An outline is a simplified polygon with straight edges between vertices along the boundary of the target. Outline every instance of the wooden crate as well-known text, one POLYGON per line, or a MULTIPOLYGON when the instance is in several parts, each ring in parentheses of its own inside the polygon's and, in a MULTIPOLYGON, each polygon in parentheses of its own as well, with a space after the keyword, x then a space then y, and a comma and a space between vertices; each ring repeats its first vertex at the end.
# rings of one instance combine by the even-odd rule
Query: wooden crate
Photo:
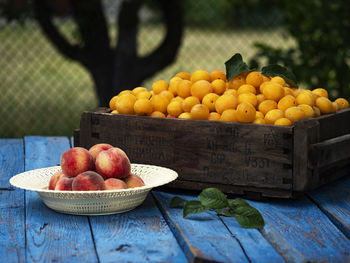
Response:
POLYGON ((75 146, 80 146, 88 148, 97 143, 108 143, 121 148, 126 152, 132 162, 157 165, 168 167, 177 171, 179 175, 178 180, 167 186, 176 188, 200 190, 209 187, 216 187, 227 193, 239 194, 248 198, 259 199, 266 197, 291 198, 334 180, 346 174, 350 169, 350 109, 312 119, 298 120, 293 127, 289 127, 208 121, 165 118, 157 118, 128 115, 116 115, 108 113, 108 109, 102 108, 95 111, 88 111, 83 113, 81 118, 80 129, 75 132, 75 146))

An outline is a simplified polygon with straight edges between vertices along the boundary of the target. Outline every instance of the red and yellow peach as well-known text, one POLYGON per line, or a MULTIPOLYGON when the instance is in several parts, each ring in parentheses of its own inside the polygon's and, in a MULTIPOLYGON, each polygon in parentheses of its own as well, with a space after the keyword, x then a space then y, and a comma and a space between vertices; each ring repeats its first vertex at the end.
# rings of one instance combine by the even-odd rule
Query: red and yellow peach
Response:
POLYGON ((104 180, 101 175, 93 171, 88 171, 81 173, 75 177, 72 183, 72 190, 75 191, 92 191, 105 190, 106 186, 104 180))
POLYGON ((128 188, 132 188, 144 186, 145 184, 141 177, 138 176, 134 174, 130 174, 129 176, 124 179, 125 182, 128 188))
POLYGON ((57 182, 57 183, 54 190, 67 191, 71 191, 72 189, 72 183, 74 179, 75 178, 71 177, 62 176, 57 182))
POLYGON ((75 147, 73 148, 68 150, 63 153, 61 157, 61 168, 64 174, 65 174, 69 177, 74 177, 83 172, 87 171, 94 170, 94 165, 93 158, 89 151, 84 148, 80 147, 75 147))
POLYGON ((94 161, 96 161, 96 156, 102 151, 107 150, 111 148, 113 148, 113 146, 109 144, 103 143, 99 143, 101 144, 96 144, 92 146, 89 150, 89 151, 92 156, 94 161))
POLYGON ((115 147, 105 151, 102 151, 97 155, 95 164, 96 170, 104 179, 113 178, 121 179, 127 177, 130 173, 131 169, 131 165, 129 160, 125 152, 119 148, 115 147))
POLYGON ((59 171, 60 172, 57 172, 51 176, 49 183, 48 189, 51 190, 55 190, 56 185, 59 180, 64 176, 65 176, 63 172, 59 171))
POLYGON ((110 178, 106 180, 105 179, 106 189, 107 190, 114 190, 123 189, 127 189, 127 185, 126 184, 123 180, 114 178, 110 178))

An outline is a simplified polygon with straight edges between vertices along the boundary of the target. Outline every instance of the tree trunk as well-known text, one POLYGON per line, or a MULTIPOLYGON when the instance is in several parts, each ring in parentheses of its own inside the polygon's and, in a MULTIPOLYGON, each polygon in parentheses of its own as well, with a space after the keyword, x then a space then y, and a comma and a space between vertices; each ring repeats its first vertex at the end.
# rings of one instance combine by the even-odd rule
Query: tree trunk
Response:
POLYGON ((109 102, 110 99, 115 95, 116 95, 111 87, 113 87, 113 67, 108 65, 110 63, 107 63, 103 64, 99 64, 95 65, 89 69, 95 85, 95 90, 98 100, 99 106, 108 106, 109 102))
POLYGON ((78 45, 71 45, 52 22, 54 10, 49 7, 48 0, 34 0, 35 11, 36 17, 44 33, 57 49, 64 55, 71 59, 76 60, 83 64, 91 73, 99 103, 99 106, 108 106, 109 100, 123 90, 128 89, 132 89, 142 84, 142 82, 173 62, 180 46, 183 32, 183 13, 180 7, 178 0, 158 0, 161 6, 167 31, 162 43, 150 54, 145 57, 141 57, 137 56, 137 36, 139 19, 138 14, 142 2, 138 0, 133 0, 123 1, 117 22, 118 26, 118 39, 116 48, 112 49, 108 32, 108 27, 103 10, 101 0, 91 0, 87 1, 75 0, 70 0, 74 19, 79 29, 80 41, 78 45))

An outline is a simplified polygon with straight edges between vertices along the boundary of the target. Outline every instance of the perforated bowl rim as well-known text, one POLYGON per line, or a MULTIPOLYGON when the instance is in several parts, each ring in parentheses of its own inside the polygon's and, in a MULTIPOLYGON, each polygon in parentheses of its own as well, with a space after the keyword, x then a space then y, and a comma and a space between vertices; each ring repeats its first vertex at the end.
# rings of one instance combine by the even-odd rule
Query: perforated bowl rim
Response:
MULTIPOLYGON (((27 185, 23 182, 23 177, 34 178, 40 176, 47 176, 47 181, 55 173, 62 170, 60 166, 54 166, 42 168, 31 170, 17 174, 11 177, 9 181, 12 186, 22 189, 30 191, 35 191, 39 193, 48 193, 61 195, 66 194, 76 195, 77 197, 82 196, 95 196, 97 195, 103 197, 103 196, 107 197, 110 193, 129 193, 131 196, 134 191, 135 194, 141 192, 148 191, 155 187, 161 186, 166 184, 176 179, 178 176, 177 172, 171 169, 164 167, 152 165, 143 164, 139 164, 131 163, 132 171, 138 168, 142 169, 151 169, 160 175, 161 173, 159 180, 152 180, 152 182, 145 182, 145 186, 133 188, 113 190, 89 191, 65 191, 44 189, 42 188, 31 187, 27 185)), ((143 174, 135 173, 143 179, 143 174)))

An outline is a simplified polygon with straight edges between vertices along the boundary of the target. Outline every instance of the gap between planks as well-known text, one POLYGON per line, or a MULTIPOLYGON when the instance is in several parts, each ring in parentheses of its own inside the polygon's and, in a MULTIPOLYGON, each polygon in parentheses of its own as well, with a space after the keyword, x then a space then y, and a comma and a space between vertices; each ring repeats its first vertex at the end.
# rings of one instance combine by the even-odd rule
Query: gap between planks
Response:
MULTIPOLYGON (((155 196, 151 190, 152 197, 154 200, 165 221, 170 229, 174 237, 186 256, 188 262, 217 262, 210 259, 202 258, 198 255, 192 252, 190 247, 186 248, 186 246, 189 242, 187 240, 185 235, 182 231, 181 229, 177 229, 177 230, 184 239, 184 243, 186 243, 182 245, 182 243, 177 237, 177 236, 174 232, 174 228, 171 223, 171 219, 167 216, 166 212, 158 200, 155 196), (186 251, 187 249, 190 255, 187 255, 186 251)), ((223 222, 221 218, 218 216, 221 222, 228 231, 232 238, 236 240, 242 250, 245 257, 249 263, 253 261, 248 257, 246 252, 241 243, 232 233, 223 222)))
MULTIPOLYGON (((156 205, 163 217, 166 223, 174 237, 180 248, 181 248, 185 255, 189 263, 190 262, 195 262, 196 257, 194 255, 191 256, 194 256, 192 259, 188 258, 184 248, 181 244, 181 243, 176 236, 173 231, 173 228, 170 223, 166 215, 166 214, 161 205, 157 199, 154 195, 152 191, 151 190, 151 195, 156 205)), ((182 236, 184 236, 183 234, 182 236)))
MULTIPOLYGON (((241 248, 249 263, 253 263, 252 262, 243 246, 239 239, 231 232, 229 228, 222 219, 221 216, 217 215, 217 216, 222 223, 230 234, 237 242, 241 248)), ((265 236, 264 238, 266 239, 265 236)))
POLYGON ((100 260, 100 258, 97 250, 95 238, 92 227, 91 222, 90 216, 87 216, 89 226, 91 235, 94 248, 96 256, 98 263, 102 262, 100 260))
POLYGON ((339 221, 330 214, 332 213, 330 213, 313 199, 309 194, 306 194, 307 198, 326 216, 335 227, 349 239, 350 239, 350 234, 344 229, 339 221))

